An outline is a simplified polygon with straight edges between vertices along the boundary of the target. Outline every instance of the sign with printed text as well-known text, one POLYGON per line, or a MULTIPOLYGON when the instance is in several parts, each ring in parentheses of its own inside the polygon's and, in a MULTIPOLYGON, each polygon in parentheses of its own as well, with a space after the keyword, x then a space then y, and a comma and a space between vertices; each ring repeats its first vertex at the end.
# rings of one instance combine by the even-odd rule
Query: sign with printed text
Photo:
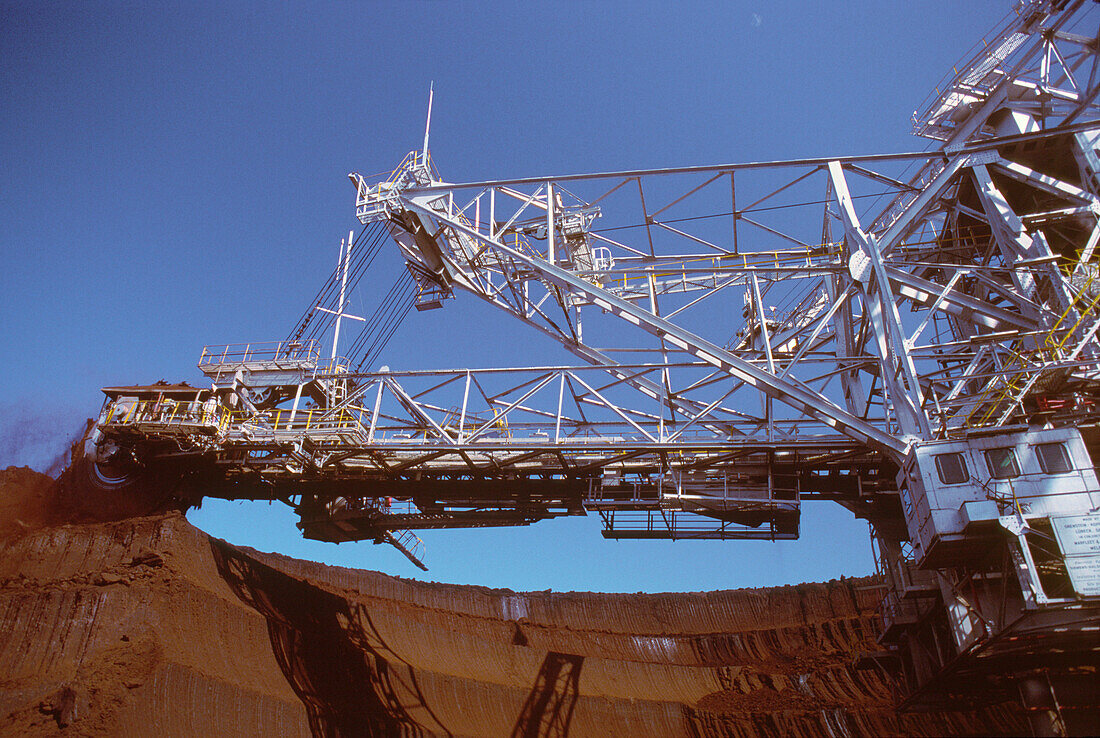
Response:
POLYGON ((1067 557, 1065 561, 1068 574, 1072 585, 1077 594, 1083 597, 1095 597, 1100 596, 1100 556, 1079 556, 1075 557, 1067 557))
POLYGON ((1100 515, 1053 516, 1050 521, 1063 556, 1071 584, 1078 595, 1084 597, 1100 597, 1100 515))
POLYGON ((1050 520, 1063 555, 1067 557, 1081 555, 1094 554, 1100 556, 1100 515, 1077 515, 1069 516, 1052 517, 1050 520))

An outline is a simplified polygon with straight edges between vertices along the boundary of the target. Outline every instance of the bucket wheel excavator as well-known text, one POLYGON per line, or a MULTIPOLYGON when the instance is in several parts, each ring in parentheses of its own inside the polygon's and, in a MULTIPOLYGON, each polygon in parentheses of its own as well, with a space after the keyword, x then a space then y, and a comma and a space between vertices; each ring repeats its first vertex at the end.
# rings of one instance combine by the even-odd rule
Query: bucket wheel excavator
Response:
POLYGON ((913 133, 932 143, 923 151, 453 183, 439 177, 425 143, 379 181, 351 174, 362 231, 343 242, 339 266, 285 341, 206 347, 198 362, 205 384, 113 387, 81 450, 87 483, 103 492, 170 476, 177 501, 202 496, 283 500, 297 509, 303 534, 320 540, 389 542, 420 565, 421 543, 412 530, 528 524, 562 515, 598 514, 607 538, 668 539, 796 538, 802 500, 832 500, 871 522, 883 585, 880 649, 865 664, 897 673, 911 709, 930 709, 975 692, 1019 695, 1039 732, 1073 733, 1096 715, 1097 624, 1100 620, 1100 486, 1096 474, 1100 413, 1100 152, 1098 7, 1094 3, 1026 0, 948 75, 913 116, 913 133), (373 368, 380 348, 408 310, 444 310, 458 291, 490 304, 576 358, 546 366, 410 371, 373 368), (390 243, 403 255, 408 270, 369 320, 347 314, 346 291, 390 243), (365 325, 345 356, 323 353, 318 339, 354 318, 365 325))

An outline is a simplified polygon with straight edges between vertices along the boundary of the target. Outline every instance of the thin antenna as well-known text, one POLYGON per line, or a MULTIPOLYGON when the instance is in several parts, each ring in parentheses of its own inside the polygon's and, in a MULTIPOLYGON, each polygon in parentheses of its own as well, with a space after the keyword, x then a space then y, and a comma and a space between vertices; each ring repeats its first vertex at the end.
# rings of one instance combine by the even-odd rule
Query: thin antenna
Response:
POLYGON ((348 266, 348 262, 350 258, 351 244, 351 233, 349 233, 349 237, 345 250, 345 242, 342 238, 340 246, 340 259, 342 272, 338 306, 337 307, 331 358, 335 360, 337 356, 337 349, 340 333, 341 321, 344 315, 344 310, 346 303, 345 296, 348 266))
POLYGON ((430 83, 429 98, 424 138, 421 161, 426 164, 427 160, 428 147, 431 118, 432 105, 434 89, 434 80, 430 83))
POLYGON ((347 241, 341 240, 340 249, 340 265, 341 277, 339 299, 335 311, 318 305, 313 309, 335 315, 335 323, 331 357, 334 363, 338 354, 338 343, 340 335, 341 323, 344 317, 366 322, 364 318, 344 312, 347 305, 346 292, 348 270, 354 239, 354 231, 349 231, 347 241))

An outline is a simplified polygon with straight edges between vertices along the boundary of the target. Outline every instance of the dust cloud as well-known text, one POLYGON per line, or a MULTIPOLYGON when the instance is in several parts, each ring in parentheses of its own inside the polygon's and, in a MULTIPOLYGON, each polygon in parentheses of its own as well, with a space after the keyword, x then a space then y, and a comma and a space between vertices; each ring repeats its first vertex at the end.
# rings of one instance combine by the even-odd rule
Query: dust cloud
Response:
POLYGON ((29 467, 56 479, 68 464, 71 447, 84 433, 87 421, 87 412, 65 407, 45 408, 33 405, 29 402, 0 404, 0 470, 10 466, 29 467))

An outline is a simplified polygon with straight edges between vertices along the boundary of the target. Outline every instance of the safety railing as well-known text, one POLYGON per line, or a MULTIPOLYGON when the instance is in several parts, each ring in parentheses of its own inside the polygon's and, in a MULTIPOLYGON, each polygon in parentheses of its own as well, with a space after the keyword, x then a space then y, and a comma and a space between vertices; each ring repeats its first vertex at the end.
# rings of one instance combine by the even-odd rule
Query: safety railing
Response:
POLYGON ((1030 356, 1013 350, 1012 356, 1004 371, 1002 382, 990 382, 967 416, 964 424, 968 427, 980 427, 988 424, 999 411, 1005 408, 1006 401, 1010 403, 1008 409, 1021 401, 1028 390, 1036 384, 1043 369, 1035 367, 1036 363, 1054 363, 1061 359, 1063 349, 1090 316, 1095 316, 1100 302, 1100 290, 1093 297, 1090 292, 1097 275, 1093 274, 1086 280, 1055 324, 1043 338, 1042 346, 1030 356), (1072 325, 1067 328, 1063 326, 1076 316, 1072 325))
POLYGON ((346 357, 338 357, 326 359, 316 362, 316 375, 336 375, 351 373, 351 361, 346 357))
POLYGON ((1048 350, 1055 353, 1060 352, 1071 337, 1075 334, 1087 317, 1093 314, 1100 300, 1100 290, 1096 290, 1096 295, 1090 299, 1090 291, 1098 275, 1094 271, 1087 279, 1046 337, 1044 343, 1048 350), (1076 311, 1078 315, 1076 321, 1058 338, 1057 334, 1070 315, 1076 311), (1078 305, 1087 302, 1084 307, 1078 310, 1078 305))
POLYGON ((1043 0, 1022 0, 1010 15, 1006 23, 982 39, 945 75, 912 116, 913 131, 915 135, 947 141, 957 124, 950 114, 961 106, 984 100, 1006 76, 1005 62, 1029 38, 1023 25, 1043 4, 1043 0))
POLYGON ((295 411, 287 409, 274 409, 257 413, 241 410, 236 410, 208 402, 179 402, 171 399, 139 401, 121 399, 114 402, 109 406, 100 425, 107 430, 127 428, 139 431, 163 433, 173 431, 227 434, 236 431, 252 434, 265 431, 323 436, 327 434, 365 436, 362 408, 346 408, 334 410, 314 408, 306 408, 295 411))
POLYGON ((287 409, 276 409, 257 414, 240 413, 240 422, 267 427, 276 432, 358 432, 364 430, 365 411, 360 408, 351 409, 343 408, 334 410, 314 408, 308 408, 295 411, 287 409))
POLYGON ((1015 395, 1024 386, 1035 371, 1042 371, 1032 366, 1037 357, 1027 355, 1012 350, 1010 359, 1003 371, 1003 381, 990 381, 965 418, 963 425, 970 428, 985 426, 1003 405, 1004 401, 1015 395))
POLYGON ((430 181, 438 181, 439 177, 432 162, 430 154, 413 151, 408 153, 384 180, 374 185, 368 185, 365 178, 357 173, 351 175, 357 189, 356 214, 361 222, 366 223, 388 217, 390 205, 396 205, 396 197, 401 187, 405 185, 410 177, 416 184, 426 184, 430 181))
POLYGON ((876 609, 876 616, 879 622, 879 642, 894 640, 905 627, 919 622, 923 613, 927 610, 927 603, 914 599, 907 599, 900 596, 898 592, 888 591, 883 597, 876 609))
POLYGON ((735 269, 763 271, 796 267, 812 267, 815 259, 830 258, 840 253, 841 242, 827 242, 801 249, 747 252, 727 255, 701 257, 683 260, 681 269, 673 268, 650 272, 642 271, 632 275, 624 273, 621 277, 607 281, 607 288, 614 293, 635 291, 648 289, 648 280, 651 276, 658 279, 672 277, 699 283, 709 279, 715 287, 726 270, 735 269), (704 267, 711 269, 712 273, 703 272, 693 275, 689 274, 688 269, 700 269, 704 267))
POLYGON ((422 539, 410 530, 403 529, 389 531, 391 535, 399 546, 405 550, 409 555, 417 560, 422 560, 426 554, 426 549, 422 539))
POLYGON ((937 157, 925 162, 916 173, 908 181, 908 186, 895 195, 892 201, 884 208, 867 229, 868 233, 873 233, 879 236, 886 233, 902 216, 908 208, 919 196, 942 172, 946 167, 945 160, 937 157))
POLYGON ((171 399, 137 401, 121 399, 110 404, 100 424, 103 429, 122 428, 153 430, 160 432, 175 430, 185 432, 222 432, 230 425, 232 413, 228 409, 208 401, 183 402, 171 399))
POLYGON ((270 362, 300 365, 317 363, 320 357, 320 345, 315 339, 303 342, 291 341, 246 343, 219 345, 212 345, 204 347, 198 364, 199 368, 233 365, 256 362, 270 362))

